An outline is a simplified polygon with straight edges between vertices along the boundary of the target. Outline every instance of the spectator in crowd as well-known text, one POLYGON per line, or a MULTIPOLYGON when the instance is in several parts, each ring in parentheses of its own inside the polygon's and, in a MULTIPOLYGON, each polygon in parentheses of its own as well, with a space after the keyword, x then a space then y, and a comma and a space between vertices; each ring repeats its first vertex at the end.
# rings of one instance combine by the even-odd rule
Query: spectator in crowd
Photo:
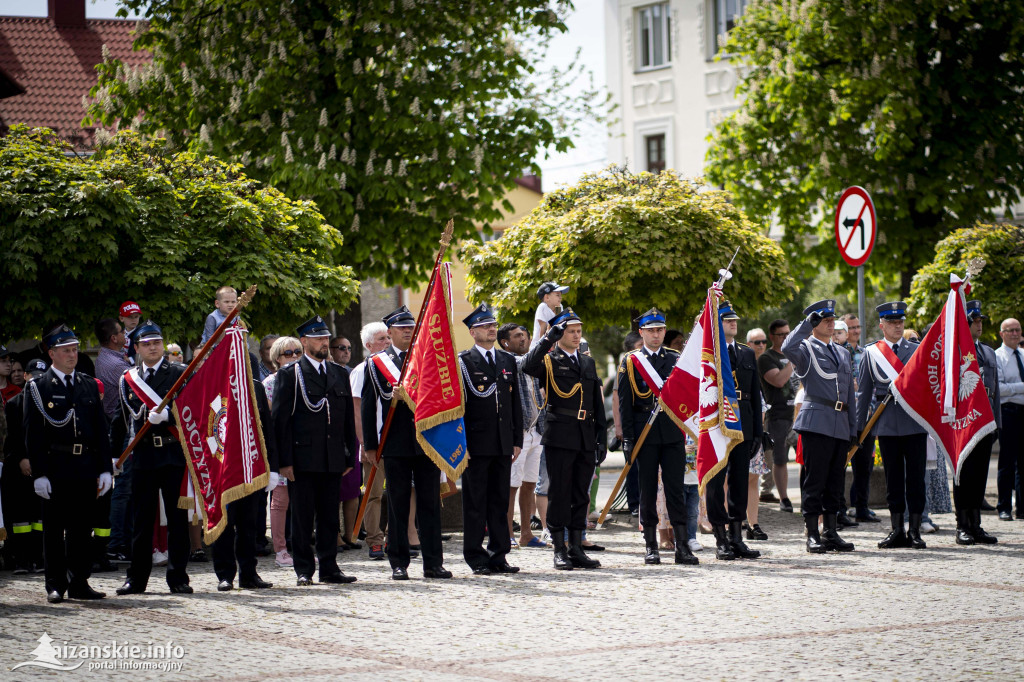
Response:
POLYGON ((257 379, 261 382, 276 372, 278 368, 269 355, 274 342, 281 336, 277 334, 270 334, 265 336, 261 339, 259 351, 260 361, 257 366, 258 375, 257 379))
POLYGON ((24 369, 22 363, 17 360, 13 360, 10 378, 10 381, 13 385, 23 389, 26 382, 24 369))
POLYGON ((773 477, 780 504, 780 511, 793 513, 793 506, 788 496, 788 473, 789 449, 787 438, 792 429, 794 416, 793 407, 798 382, 794 372, 794 364, 780 352, 782 344, 790 332, 790 324, 784 319, 775 319, 769 326, 770 347, 758 356, 757 364, 765 397, 770 407, 767 416, 767 430, 773 443, 771 456, 773 477))
POLYGON ((1000 447, 998 458, 997 480, 998 496, 997 508, 999 520, 1010 521, 1012 517, 1014 492, 1016 497, 1016 516, 1018 520, 1024 519, 1024 449, 1024 350, 1020 349, 1021 337, 1021 324, 1017 319, 1008 318, 1001 321, 1000 336, 1003 342, 996 351, 1001 408, 1002 426, 999 437, 1000 447))
MULTIPOLYGON (((855 510, 855 518, 856 522, 880 523, 880 519, 868 507, 870 480, 874 466, 875 446, 874 434, 868 436, 854 455, 851 462, 852 482, 849 493, 849 501, 855 510)), ((853 364, 853 374, 855 387, 859 386, 861 359, 865 351, 860 342, 862 325, 856 314, 848 313, 841 318, 846 323, 848 335, 846 341, 842 346, 850 353, 853 364)))
MULTIPOLYGON (((361 549, 362 545, 357 542, 357 530, 354 526, 360 500, 360 490, 363 478, 360 466, 356 466, 347 474, 342 477, 340 496, 343 517, 342 534, 339 538, 339 548, 346 550, 361 549)), ((351 369, 348 365, 352 355, 352 346, 348 339, 342 336, 334 336, 329 343, 329 350, 332 361, 342 367, 345 371, 351 387, 351 369)), ((353 408, 356 415, 360 414, 359 409, 361 398, 353 394, 353 408)), ((361 428, 361 419, 356 418, 356 425, 357 441, 361 428)))
MULTIPOLYGON (((625 483, 627 503, 631 517, 639 518, 640 485, 639 480, 639 467, 634 466, 628 471, 625 483)), ((612 396, 612 412, 615 436, 621 442, 623 438, 622 424, 619 405, 618 390, 619 376, 616 372, 612 396)), ((627 353, 639 349, 643 344, 643 340, 638 332, 630 331, 626 336, 623 342, 623 351, 627 353)))
POLYGON ((348 339, 342 336, 335 336, 330 341, 330 349, 331 359, 336 363, 348 369, 352 354, 352 344, 348 339))
POLYGON ((685 344, 686 338, 682 331, 671 329, 666 334, 665 346, 681 353, 685 344))
POLYGON ((9 400, 22 391, 22 389, 11 382, 10 379, 13 367, 13 358, 9 350, 4 346, 0 344, 0 407, 6 405, 9 400))
MULTIPOLYGON (((747 517, 744 529, 748 540, 767 540, 769 536, 759 527, 759 501, 774 502, 780 501, 770 492, 773 481, 771 465, 771 456, 766 456, 763 437, 761 442, 754 443, 749 467, 747 517), (763 477, 767 489, 759 492, 759 483, 763 477)), ((762 328, 753 328, 746 333, 747 344, 753 349, 756 362, 767 349, 767 336, 762 328)), ((760 417, 763 423, 768 409, 762 392, 762 413, 760 417)), ((756 383, 760 388, 760 380, 756 383)))
POLYGON ((544 282, 538 289, 537 295, 540 301, 536 310, 534 319, 533 342, 537 343, 548 332, 549 322, 555 315, 561 307, 562 294, 569 290, 569 286, 561 286, 553 282, 544 282))
POLYGON ((237 292, 233 287, 227 286, 223 286, 217 289, 214 302, 215 306, 215 310, 208 315, 206 319, 202 336, 200 342, 201 347, 209 340, 231 312, 236 308, 238 300, 237 292))
POLYGON ((124 339, 123 351, 126 358, 134 364, 136 352, 134 343, 135 339, 135 333, 141 319, 141 308, 135 301, 126 301, 120 306, 119 313, 119 321, 123 327, 124 339))
POLYGON ((848 337, 848 330, 845 322, 841 320, 836 320, 833 335, 833 343, 842 347, 846 342, 848 337))
POLYGON ((165 353, 165 357, 171 362, 184 364, 184 355, 181 346, 175 342, 167 345, 165 353))
POLYGON ((862 324, 856 314, 851 313, 847 313, 840 320, 845 323, 847 332, 847 337, 843 347, 849 351, 852 357, 855 387, 856 388, 859 377, 860 359, 864 352, 864 348, 860 344, 862 324))

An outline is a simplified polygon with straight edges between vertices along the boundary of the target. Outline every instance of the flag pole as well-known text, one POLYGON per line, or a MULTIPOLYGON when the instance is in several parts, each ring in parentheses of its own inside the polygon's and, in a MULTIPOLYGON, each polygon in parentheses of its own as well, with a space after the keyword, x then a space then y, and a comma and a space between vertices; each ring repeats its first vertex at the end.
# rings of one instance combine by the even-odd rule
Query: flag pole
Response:
MULTIPOLYGON (((166 408, 187 381, 196 370, 206 356, 239 314, 241 310, 249 304, 257 291, 257 286, 253 285, 238 298, 236 307, 231 311, 209 339, 194 356, 184 372, 172 386, 155 410, 159 412, 166 408)), ((116 466, 120 468, 129 455, 149 429, 151 424, 147 420, 117 460, 116 466)))
POLYGON ((849 464, 856 452, 861 448, 881 414, 892 401, 893 397, 892 393, 887 393, 885 397, 866 424, 864 429, 860 433, 856 443, 852 445, 848 453, 846 462, 849 464))
MULTIPOLYGON (((450 219, 446 225, 440 240, 440 246, 438 250, 433 269, 424 298, 424 302, 419 312, 409 349, 405 352, 408 360, 415 346, 427 305, 436 282, 441 262, 453 236, 454 226, 454 220, 450 219)), ((363 494, 353 526, 357 533, 362 522, 369 496, 368 492, 371 490, 384 449, 394 415, 397 396, 393 396, 382 429, 376 453, 375 461, 364 487, 367 494, 363 494)), ((401 385, 410 362, 403 363, 398 383, 393 389, 401 385)))
POLYGON ((661 410, 661 405, 659 401, 656 406, 644 427, 630 456, 627 460, 603 509, 597 522, 598 526, 603 523, 631 467, 644 443, 647 436, 654 422, 661 410))

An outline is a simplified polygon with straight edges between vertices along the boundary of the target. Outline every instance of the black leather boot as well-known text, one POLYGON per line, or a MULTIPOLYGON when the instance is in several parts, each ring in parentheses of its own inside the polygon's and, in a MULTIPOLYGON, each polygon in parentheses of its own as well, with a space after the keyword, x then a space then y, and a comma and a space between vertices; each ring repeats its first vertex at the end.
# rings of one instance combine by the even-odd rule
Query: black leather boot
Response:
POLYGON ((675 553, 674 560, 676 564, 695 565, 699 565, 699 560, 693 554, 689 548, 687 538, 686 524, 673 525, 673 529, 675 540, 675 553))
POLYGON ((644 563, 648 565, 655 565, 660 564, 660 556, 656 528, 645 528, 643 534, 646 546, 646 551, 644 563))
POLYGON ((901 513, 891 513, 891 531, 883 540, 878 543, 878 547, 883 549, 900 548, 905 548, 910 546, 904 528, 904 515, 901 513))
POLYGON ((983 530, 981 526, 981 510, 977 508, 965 512, 969 517, 968 521, 970 525, 971 533, 976 542, 980 544, 996 544, 998 541, 996 537, 983 530))
POLYGON ((579 568, 594 569, 600 567, 600 562, 587 556, 582 546, 582 530, 569 530, 569 542, 568 557, 574 567, 579 568))
POLYGON ((568 556, 565 542, 563 529, 554 530, 548 529, 551 530, 552 544, 554 548, 554 568, 560 570, 573 570, 573 565, 568 556))
POLYGON ((736 556, 730 542, 727 528, 723 525, 713 525, 713 532, 716 542, 716 555, 719 560, 734 560, 736 556))
POLYGON ((909 528, 906 533, 907 539, 911 547, 915 549, 925 549, 927 546, 920 533, 920 528, 922 520, 922 514, 909 513, 909 528))
POLYGON ((752 550, 743 542, 742 522, 738 521, 732 521, 729 528, 730 534, 730 545, 735 555, 740 558, 749 559, 755 559, 760 557, 760 551, 752 550))
POLYGON ((844 509, 837 514, 837 526, 845 528, 850 527, 856 527, 860 524, 855 520, 849 517, 847 511, 844 509))
POLYGON ((957 525, 955 542, 959 545, 972 545, 977 544, 971 530, 972 521, 970 510, 966 510, 956 509, 956 516, 957 525))
POLYGON ((817 516, 805 516, 805 522, 807 538, 806 543, 807 552, 812 553, 825 553, 827 550, 821 540, 818 528, 817 516))
POLYGON ((854 551, 854 545, 842 539, 837 532, 837 515, 833 513, 825 513, 823 516, 823 522, 824 530, 821 536, 823 544, 826 550, 842 552, 854 551))

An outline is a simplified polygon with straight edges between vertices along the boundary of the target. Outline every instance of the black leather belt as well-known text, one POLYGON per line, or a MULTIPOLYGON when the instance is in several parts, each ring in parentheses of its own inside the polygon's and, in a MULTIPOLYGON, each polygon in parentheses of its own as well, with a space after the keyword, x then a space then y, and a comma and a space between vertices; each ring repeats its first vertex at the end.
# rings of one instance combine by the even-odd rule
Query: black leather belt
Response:
POLYGON ((57 444, 51 445, 49 449, 55 452, 76 455, 80 455, 88 453, 92 450, 89 445, 81 443, 75 443, 73 444, 57 444))
POLYGON ((157 448, 161 448, 164 447, 164 438, 160 436, 154 436, 149 437, 143 442, 157 448))
POLYGON ((588 410, 569 410, 561 408, 549 407, 549 409, 552 413, 564 416, 572 417, 580 421, 588 419, 588 410))
POLYGON ((804 395, 804 400, 827 406, 839 412, 848 410, 848 406, 841 401, 836 401, 815 396, 809 395, 804 395))
POLYGON ((744 396, 743 392, 737 389, 736 392, 737 399, 738 401, 749 400, 749 396, 744 396))

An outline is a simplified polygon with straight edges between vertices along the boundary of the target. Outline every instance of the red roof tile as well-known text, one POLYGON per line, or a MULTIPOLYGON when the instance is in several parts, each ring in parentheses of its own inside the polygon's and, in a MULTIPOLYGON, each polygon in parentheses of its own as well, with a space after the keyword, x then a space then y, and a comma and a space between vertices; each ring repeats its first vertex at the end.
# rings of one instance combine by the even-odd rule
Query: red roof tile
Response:
POLYGON ((48 18, 0 17, 0 93, 15 93, 19 85, 24 90, 23 94, 11 94, 0 100, 0 135, 16 123, 50 127, 79 148, 89 148, 94 128, 83 129, 81 122, 85 115, 81 98, 96 84, 98 77, 94 67, 103 61, 102 48, 106 44, 111 56, 123 60, 127 66, 137 66, 151 61, 149 52, 133 52, 131 46, 139 21, 111 20, 87 20, 85 28, 58 27, 48 18))

